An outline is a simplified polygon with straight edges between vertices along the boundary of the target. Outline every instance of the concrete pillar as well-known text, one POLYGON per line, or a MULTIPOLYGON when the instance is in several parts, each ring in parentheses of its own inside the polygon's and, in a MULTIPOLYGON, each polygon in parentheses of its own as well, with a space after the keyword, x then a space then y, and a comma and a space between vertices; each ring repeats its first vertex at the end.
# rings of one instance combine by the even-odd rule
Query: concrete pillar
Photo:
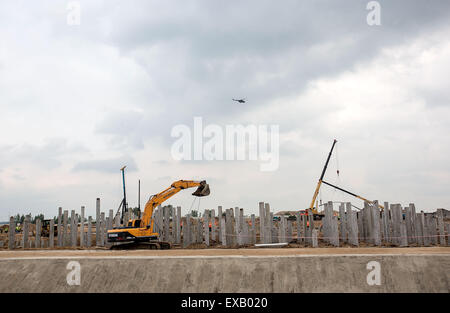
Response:
POLYGON ((232 215, 232 209, 227 209, 226 212, 226 220, 225 218, 226 226, 225 230, 226 236, 226 242, 227 246, 231 246, 233 244, 232 235, 233 234, 232 229, 232 218, 231 213, 232 215))
POLYGON ((183 247, 185 248, 189 246, 190 245, 191 231, 190 214, 187 214, 185 218, 185 222, 183 224, 183 247))
POLYGON ((251 244, 256 244, 256 227, 255 222, 256 224, 255 214, 251 214, 251 244))
POLYGON ((430 216, 430 228, 431 242, 433 245, 437 245, 438 241, 437 230, 437 221, 435 217, 431 215, 430 216))
POLYGON ((118 228, 119 227, 121 226, 120 221, 120 213, 115 215, 115 219, 114 226, 118 228))
POLYGON ((35 240, 35 246, 36 248, 40 248, 41 246, 41 223, 42 223, 40 219, 36 219, 35 222, 36 229, 35 240))
POLYGON ((439 234, 439 244, 442 245, 446 245, 445 237, 444 220, 443 209, 437 209, 438 224, 439 234))
POLYGON ((8 237, 9 237, 8 248, 9 249, 11 250, 15 248, 15 232, 16 224, 12 215, 9 222, 8 237))
POLYGON ((347 234, 346 217, 344 203, 341 203, 339 207, 339 219, 340 223, 339 224, 340 232, 340 236, 343 242, 347 242, 347 234))
POLYGON ((280 243, 284 243, 286 242, 285 233, 285 217, 283 216, 281 216, 278 225, 279 226, 278 231, 278 239, 280 243))
POLYGON ((244 210, 241 208, 239 211, 239 221, 238 225, 239 231, 239 245, 244 245, 245 243, 246 237, 245 239, 244 220, 244 210))
POLYGON ((88 219, 88 223, 87 240, 86 245, 88 248, 92 246, 92 216, 89 216, 88 219))
POLYGON ((216 240, 216 224, 215 211, 213 208, 211 211, 210 209, 211 219, 211 239, 214 243, 216 240))
POLYGON ((407 231, 406 222, 402 222, 400 225, 400 247, 404 247, 408 246, 407 231))
POLYGON ((54 248, 54 220, 52 217, 50 221, 49 238, 49 248, 54 248))
POLYGON ((175 242, 178 244, 181 244, 181 208, 179 205, 177 208, 176 219, 175 224, 176 222, 176 230, 177 228, 176 238, 175 242))
POLYGON ((74 247, 76 246, 76 236, 77 236, 75 228, 75 223, 76 219, 75 214, 75 210, 71 210, 70 228, 70 238, 71 246, 74 247))
POLYGON ((85 207, 83 206, 81 206, 81 210, 80 225, 80 247, 84 247, 85 243, 84 223, 85 215, 85 207))
POLYGON ((422 215, 421 213, 416 213, 416 220, 415 218, 416 226, 417 238, 417 242, 419 246, 423 246, 424 244, 423 230, 422 215))
POLYGON ((359 246, 358 237, 358 227, 356 213, 357 212, 353 212, 351 207, 351 203, 347 202, 346 205, 346 217, 348 233, 348 243, 354 246, 359 246))
POLYGON ((272 243, 272 227, 273 221, 271 218, 270 210, 270 206, 269 203, 265 203, 264 207, 265 209, 265 222, 264 220, 265 233, 266 243, 268 243, 268 244, 272 243))
POLYGON ((301 241, 301 221, 300 212, 296 212, 296 226, 297 234, 296 239, 297 237, 297 243, 300 243, 301 241))
POLYGON ((223 246, 226 246, 227 244, 226 231, 226 224, 225 217, 224 217, 221 215, 219 215, 220 224, 221 234, 221 242, 223 246))
POLYGON ((378 246, 381 246, 381 238, 380 221, 380 217, 379 204, 377 200, 375 200, 372 207, 371 208, 372 216, 371 214, 372 228, 373 243, 378 246))
POLYGON ((362 219, 363 219, 362 215, 362 211, 358 211, 360 212, 356 212, 357 217, 358 231, 359 240, 362 241, 364 237, 363 224, 362 219))
POLYGON ((23 231, 23 248, 29 248, 29 228, 31 217, 30 215, 26 215, 24 220, 23 231))
POLYGON ((218 206, 218 230, 217 228, 218 234, 218 240, 221 244, 222 242, 222 226, 221 222, 222 218, 222 206, 218 206))
POLYGON ((431 241, 430 240, 430 235, 429 237, 427 218, 426 220, 425 215, 423 211, 421 213, 420 219, 421 218, 422 229, 423 237, 423 245, 426 246, 430 246, 431 241))
MULTIPOLYGON (((96 201, 96 233, 95 231, 96 237, 96 245, 99 246, 101 245, 100 226, 100 220, 101 216, 100 207, 100 198, 97 198, 96 201)), ((124 223, 125 225, 125 220, 124 223)))
POLYGON ((105 214, 103 211, 100 215, 100 233, 99 231, 100 238, 99 242, 101 247, 105 246, 105 232, 106 227, 105 218, 105 214))
POLYGON ((204 229, 204 243, 205 243, 208 248, 210 243, 209 240, 210 239, 209 232, 209 210, 206 210, 205 208, 204 213, 203 223, 204 229))
POLYGON ((287 222, 287 242, 289 242, 289 243, 293 241, 292 230, 292 221, 288 219, 287 222))
POLYGON ((166 206, 164 207, 163 208, 164 213, 163 230, 163 241, 169 242, 168 241, 170 240, 169 235, 169 223, 170 219, 169 208, 170 207, 166 206))
POLYGON ((114 214, 113 210, 111 208, 109 211, 109 217, 108 228, 106 229, 111 230, 113 228, 114 214))
POLYGON ((318 231, 317 229, 313 229, 312 234, 312 246, 313 248, 317 248, 318 246, 318 231))
POLYGON ((264 202, 259 202, 259 214, 260 232, 260 243, 266 243, 265 236, 265 213, 264 202))
POLYGON ((59 207, 58 210, 58 217, 57 234, 57 243, 58 247, 62 247, 63 245, 63 233, 62 216, 62 207, 59 207))
POLYGON ((68 210, 64 210, 63 213, 63 224, 62 241, 62 246, 64 247, 68 246, 68 240, 69 242, 68 233, 68 210))

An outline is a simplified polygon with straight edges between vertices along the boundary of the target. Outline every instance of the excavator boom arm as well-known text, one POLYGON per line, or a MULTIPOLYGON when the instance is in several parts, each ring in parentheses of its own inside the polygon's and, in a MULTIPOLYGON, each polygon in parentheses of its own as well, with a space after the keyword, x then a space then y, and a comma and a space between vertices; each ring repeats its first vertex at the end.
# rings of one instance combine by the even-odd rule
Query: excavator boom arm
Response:
POLYGON ((150 225, 152 231, 153 229, 154 223, 152 218, 153 212, 156 207, 164 202, 182 190, 194 187, 199 187, 193 194, 194 196, 198 196, 200 197, 209 195, 209 185, 204 181, 180 180, 175 182, 169 187, 163 191, 155 195, 151 196, 145 206, 144 213, 142 219, 143 226, 150 225))

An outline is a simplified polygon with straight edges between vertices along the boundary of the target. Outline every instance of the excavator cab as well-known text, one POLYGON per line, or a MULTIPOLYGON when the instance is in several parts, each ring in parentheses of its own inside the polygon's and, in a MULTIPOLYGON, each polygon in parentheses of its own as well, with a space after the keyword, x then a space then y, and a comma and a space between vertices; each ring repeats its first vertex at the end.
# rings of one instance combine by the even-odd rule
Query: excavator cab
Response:
POLYGON ((206 183, 206 181, 202 181, 201 180, 200 185, 194 193, 192 193, 193 196, 202 197, 207 196, 211 193, 210 192, 209 184, 206 183))

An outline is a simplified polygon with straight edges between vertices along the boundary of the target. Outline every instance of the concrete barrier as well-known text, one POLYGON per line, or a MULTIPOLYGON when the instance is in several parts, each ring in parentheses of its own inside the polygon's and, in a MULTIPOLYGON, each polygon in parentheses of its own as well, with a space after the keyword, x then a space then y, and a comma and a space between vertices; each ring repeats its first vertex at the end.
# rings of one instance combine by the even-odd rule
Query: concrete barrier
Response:
POLYGON ((256 256, 182 256, 178 257, 154 256, 73 257, 11 258, 0 259, 0 292, 184 292, 229 292, 233 293, 250 292, 445 292, 449 292, 450 262, 450 254, 418 255, 401 255, 376 254, 372 255, 336 255, 256 256), (80 264, 79 285, 69 285, 67 281, 76 282, 73 264, 80 264), (379 285, 377 285, 377 263, 379 267, 379 285))

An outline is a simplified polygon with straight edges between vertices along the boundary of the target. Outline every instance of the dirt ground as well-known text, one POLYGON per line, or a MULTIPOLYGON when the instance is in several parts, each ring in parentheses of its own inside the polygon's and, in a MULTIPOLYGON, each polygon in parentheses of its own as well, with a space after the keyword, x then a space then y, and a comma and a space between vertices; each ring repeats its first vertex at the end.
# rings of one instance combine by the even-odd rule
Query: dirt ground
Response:
POLYGON ((114 250, 98 249, 84 250, 80 249, 76 250, 68 250, 64 249, 58 250, 20 250, 10 251, 6 250, 0 251, 0 259, 9 258, 56 257, 101 257, 134 256, 278 256, 301 255, 315 255, 370 254, 448 254, 450 257, 450 247, 423 247, 401 248, 379 248, 375 247, 357 248, 346 248, 260 248, 238 249, 182 249, 160 250, 114 250))

